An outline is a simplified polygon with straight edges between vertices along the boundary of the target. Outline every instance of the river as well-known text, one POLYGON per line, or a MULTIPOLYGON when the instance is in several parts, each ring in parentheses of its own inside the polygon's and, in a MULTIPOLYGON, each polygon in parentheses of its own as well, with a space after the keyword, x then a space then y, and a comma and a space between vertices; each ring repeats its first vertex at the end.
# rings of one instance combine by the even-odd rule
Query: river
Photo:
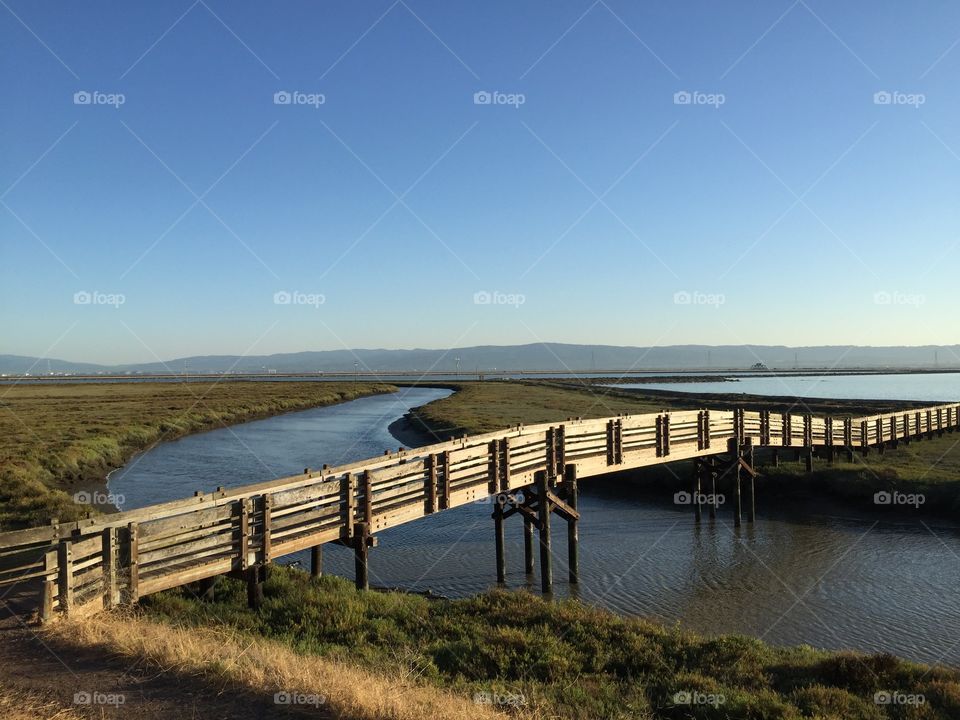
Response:
MULTIPOLYGON (((668 501, 654 501, 635 484, 610 480, 584 481, 580 504, 581 599, 624 614, 645 616, 705 633, 741 633, 782 645, 805 643, 824 648, 887 651, 913 660, 960 665, 960 595, 960 528, 950 522, 893 521, 828 503, 771 508, 759 496, 757 522, 735 532, 728 512, 695 528, 690 510, 682 511, 668 501)), ((367 397, 339 405, 298 412, 190 436, 155 447, 110 476, 110 491, 123 497, 125 509, 186 496, 196 491, 244 484, 294 473, 326 463, 333 465, 367 458, 399 445, 387 428, 410 408, 449 395, 448 389, 408 388, 391 395, 367 397)), ((453 598, 473 594, 495 585, 493 531, 489 505, 475 504, 448 511, 381 533, 379 547, 371 552, 370 575, 374 585, 433 591, 453 598)), ((508 586, 537 590, 536 581, 522 573, 522 523, 516 518, 507 522, 508 586)), ((554 531, 556 595, 567 596, 564 528, 557 522, 554 531)), ((352 556, 347 549, 328 544, 324 555, 325 571, 352 578, 352 556)), ((307 565, 305 553, 283 559, 307 565)))

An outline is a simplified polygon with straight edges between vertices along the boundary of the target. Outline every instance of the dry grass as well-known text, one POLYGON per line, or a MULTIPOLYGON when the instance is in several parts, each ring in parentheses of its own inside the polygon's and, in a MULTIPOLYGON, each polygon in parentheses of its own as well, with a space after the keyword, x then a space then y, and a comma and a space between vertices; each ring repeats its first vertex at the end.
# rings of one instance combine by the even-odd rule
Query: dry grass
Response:
POLYGON ((323 709, 335 718, 355 718, 359 720, 458 720, 499 717, 491 709, 437 689, 420 686, 402 678, 392 678, 314 656, 299 654, 290 648, 273 641, 253 638, 225 628, 175 628, 136 616, 113 613, 104 613, 83 622, 60 622, 48 629, 51 641, 69 646, 96 647, 169 673, 200 677, 216 686, 230 685, 267 697, 284 691, 325 696, 323 709))
POLYGON ((12 691, 8 688, 2 688, 0 692, 0 717, 4 720, 54 720, 82 720, 83 716, 71 709, 62 707, 59 703, 48 699, 37 693, 12 691))

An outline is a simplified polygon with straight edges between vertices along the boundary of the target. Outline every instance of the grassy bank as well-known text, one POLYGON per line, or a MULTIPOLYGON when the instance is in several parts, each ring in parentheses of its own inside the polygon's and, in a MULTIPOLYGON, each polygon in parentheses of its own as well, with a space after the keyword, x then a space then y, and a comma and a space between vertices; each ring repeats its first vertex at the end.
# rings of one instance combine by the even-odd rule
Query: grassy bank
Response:
POLYGON ((335 664, 351 663, 379 676, 405 679, 467 698, 490 698, 504 703, 499 709, 530 716, 587 719, 614 718, 842 718, 846 720, 892 718, 954 718, 960 716, 960 672, 905 662, 891 656, 820 652, 807 647, 780 649, 743 637, 705 638, 635 619, 628 619, 572 601, 549 603, 527 593, 496 591, 460 601, 433 601, 417 596, 392 593, 357 593, 348 581, 330 577, 311 579, 306 573, 276 567, 265 587, 266 602, 258 613, 246 609, 245 587, 239 582, 220 580, 216 602, 204 604, 180 592, 168 592, 146 600, 147 615, 180 628, 220 626, 251 641, 276 640, 309 658, 318 657, 335 664), (875 693, 923 694, 924 705, 912 706, 876 703, 875 693), (713 704, 683 704, 684 693, 714 700, 713 704))
POLYGON ((341 402, 372 394, 392 391, 392 387, 386 384, 326 382, 213 382, 197 382, 36 384, 0 386, 0 530, 48 523, 53 518, 68 520, 80 518, 91 508, 75 504, 70 497, 76 489, 103 480, 111 469, 123 465, 137 452, 165 440, 262 417, 341 402))

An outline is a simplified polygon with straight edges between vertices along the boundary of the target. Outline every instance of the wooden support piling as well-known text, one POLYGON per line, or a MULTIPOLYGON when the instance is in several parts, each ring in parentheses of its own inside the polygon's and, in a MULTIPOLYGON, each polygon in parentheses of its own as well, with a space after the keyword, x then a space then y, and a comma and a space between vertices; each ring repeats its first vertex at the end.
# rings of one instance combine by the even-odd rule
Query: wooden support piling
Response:
POLYGON ((702 519, 701 492, 701 480, 703 473, 703 461, 699 458, 695 458, 693 464, 693 476, 692 499, 694 507, 695 522, 699 523, 702 519))
MULTIPOLYGON (((569 580, 570 584, 577 584, 579 580, 578 526, 578 519, 569 517, 567 521, 568 537, 568 558, 569 580)), ((573 510, 578 511, 577 465, 573 464, 566 464, 564 471, 564 480, 566 488, 566 502, 573 510)))
POLYGON ((740 446, 737 438, 731 438, 728 443, 728 448, 731 458, 731 463, 730 472, 733 485, 734 503, 734 527, 740 527, 742 522, 741 481, 740 446))
POLYGON ((524 567, 526 575, 532 575, 534 570, 533 535, 533 523, 529 518, 524 517, 524 567))
POLYGON ((353 539, 355 562, 355 585, 358 590, 369 590, 368 546, 369 535, 367 523, 358 523, 355 527, 355 533, 353 539))
POLYGON ((504 500, 502 496, 496 496, 495 501, 493 515, 495 530, 496 560, 496 568, 497 582, 503 585, 506 581, 505 546, 504 523, 504 500))
POLYGON ((247 594, 248 606, 250 609, 257 610, 262 606, 264 598, 263 591, 263 583, 265 579, 265 575, 264 566, 260 564, 252 564, 245 570, 247 585, 247 594))
POLYGON ((712 460, 709 460, 707 466, 709 475, 711 500, 709 507, 709 515, 711 520, 715 520, 716 518, 718 506, 718 501, 716 484, 717 474, 716 467, 712 460))
POLYGON ((211 577, 201 579, 198 584, 197 598, 204 602, 213 602, 215 599, 215 587, 219 576, 213 576, 211 577))
POLYGON ((552 560, 550 522, 551 510, 548 495, 548 474, 544 471, 538 471, 535 475, 535 481, 538 498, 541 584, 542 594, 547 595, 552 594, 552 560))
POLYGON ((317 578, 322 576, 322 572, 323 550, 322 545, 316 545, 311 548, 311 577, 317 578))

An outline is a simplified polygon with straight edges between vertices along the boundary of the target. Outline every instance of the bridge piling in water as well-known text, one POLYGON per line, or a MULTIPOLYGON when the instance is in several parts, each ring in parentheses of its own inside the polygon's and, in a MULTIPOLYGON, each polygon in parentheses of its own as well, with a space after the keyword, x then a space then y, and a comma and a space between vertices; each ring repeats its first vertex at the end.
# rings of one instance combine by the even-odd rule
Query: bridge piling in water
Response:
POLYGON ((370 539, 366 523, 358 523, 355 527, 355 533, 353 537, 353 542, 355 561, 355 585, 358 590, 369 590, 369 579, 368 554, 370 539))
MULTIPOLYGON (((578 517, 571 517, 567 519, 568 539, 568 559, 569 583, 574 584, 579 584, 578 517)), ((566 501, 574 511, 578 511, 578 501, 577 468, 575 464, 567 464, 564 469, 564 479, 566 494, 566 501)))
POLYGON ((524 566, 525 574, 532 575, 534 571, 533 534, 533 522, 525 516, 523 521, 524 527, 524 566))
POLYGON ((538 498, 540 560, 541 580, 541 590, 544 595, 552 594, 552 560, 550 519, 551 509, 551 503, 548 496, 549 486, 549 479, 546 471, 537 471, 535 475, 535 485, 538 498))
POLYGON ((496 572, 498 584, 505 584, 506 578, 505 544, 504 523, 504 508, 505 498, 501 495, 495 496, 495 505, 493 513, 493 517, 495 526, 496 564, 496 572))
POLYGON ((702 495, 701 484, 701 479, 704 473, 705 463, 699 458, 695 458, 693 464, 693 476, 692 499, 694 510, 695 522, 700 523, 702 519, 702 512, 701 499, 702 495))

